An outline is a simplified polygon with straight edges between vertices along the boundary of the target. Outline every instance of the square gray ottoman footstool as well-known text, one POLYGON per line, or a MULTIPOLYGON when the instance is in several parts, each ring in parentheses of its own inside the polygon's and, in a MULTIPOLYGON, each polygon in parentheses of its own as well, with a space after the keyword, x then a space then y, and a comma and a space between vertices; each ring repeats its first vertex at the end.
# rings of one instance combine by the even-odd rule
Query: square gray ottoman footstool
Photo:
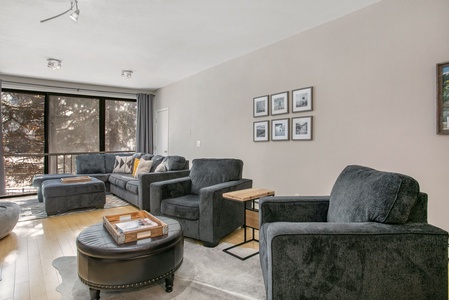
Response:
POLYGON ((106 202, 105 187, 104 182, 93 177, 91 181, 70 183, 65 183, 61 182, 61 179, 47 180, 42 183, 42 190, 44 205, 48 216, 63 213, 72 210, 84 208, 103 208, 106 202))

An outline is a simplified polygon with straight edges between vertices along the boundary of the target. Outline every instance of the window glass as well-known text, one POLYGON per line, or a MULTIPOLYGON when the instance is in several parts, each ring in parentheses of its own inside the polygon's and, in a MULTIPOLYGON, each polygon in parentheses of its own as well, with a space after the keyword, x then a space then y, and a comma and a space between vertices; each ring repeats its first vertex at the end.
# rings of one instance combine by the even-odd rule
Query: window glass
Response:
POLYGON ((42 174, 44 171, 44 158, 43 158, 45 137, 44 136, 44 111, 45 95, 28 93, 3 92, 1 95, 1 109, 4 157, 5 167, 5 179, 7 194, 26 193, 30 191, 30 184, 34 174, 42 174))
POLYGON ((105 100, 105 151, 134 151, 136 144, 136 118, 137 104, 133 101, 127 101, 105 100))
POLYGON ((100 150, 99 135, 99 99, 89 98, 82 98, 62 96, 50 96, 48 123, 49 121, 49 153, 56 153, 79 152, 96 152, 100 150))

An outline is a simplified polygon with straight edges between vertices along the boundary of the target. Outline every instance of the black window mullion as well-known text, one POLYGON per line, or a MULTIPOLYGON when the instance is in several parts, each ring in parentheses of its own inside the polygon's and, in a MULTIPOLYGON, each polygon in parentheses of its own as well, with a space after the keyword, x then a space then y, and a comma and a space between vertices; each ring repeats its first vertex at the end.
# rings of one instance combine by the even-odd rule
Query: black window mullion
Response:
POLYGON ((105 150, 105 99, 103 98, 99 98, 100 101, 99 106, 100 104, 99 111, 99 140, 100 146, 99 144, 100 152, 106 151, 105 150))

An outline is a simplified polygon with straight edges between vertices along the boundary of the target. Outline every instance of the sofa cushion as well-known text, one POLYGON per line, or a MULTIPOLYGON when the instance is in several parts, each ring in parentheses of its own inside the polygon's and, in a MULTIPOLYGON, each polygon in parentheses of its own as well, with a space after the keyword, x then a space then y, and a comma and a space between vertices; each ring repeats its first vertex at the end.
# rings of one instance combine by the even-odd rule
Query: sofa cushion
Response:
POLYGON ((113 173, 109 176, 109 180, 110 184, 117 186, 123 189, 126 189, 126 184, 130 181, 135 181, 137 180, 130 175, 132 174, 118 173, 113 173))
POLYGON ((135 180, 131 180, 127 181, 126 186, 126 190, 134 194, 138 195, 138 180, 134 179, 135 180))
POLYGON ((181 170, 185 168, 186 160, 184 157, 180 156, 169 156, 164 160, 163 164, 164 162, 167 171, 181 170))
POLYGON ((164 156, 158 155, 154 155, 151 160, 152 160, 153 163, 152 164, 151 171, 149 172, 155 172, 156 169, 162 162, 165 158, 164 156))
POLYGON ((133 156, 116 156, 115 159, 115 163, 113 171, 113 173, 127 173, 131 174, 132 172, 133 156))
POLYGON ((407 222, 411 209, 416 203, 419 192, 419 185, 417 181, 408 176, 396 173, 384 172, 361 166, 352 165, 345 168, 337 179, 331 193, 328 214, 328 222, 337 222, 341 223, 356 222, 374 222, 396 224, 403 224, 407 222))
POLYGON ((78 155, 76 158, 76 173, 79 174, 85 174, 102 173, 106 173, 105 166, 104 154, 87 154, 83 155, 78 155))
POLYGON ((161 213, 166 216, 169 216, 183 219, 194 220, 199 220, 199 197, 196 195, 189 195, 183 196, 175 198, 164 199, 161 203, 161 213))
POLYGON ((240 180, 242 177, 243 161, 236 159, 195 159, 192 163, 192 167, 190 173, 190 177, 192 182, 191 189, 191 194, 198 194, 202 188, 230 181, 240 180))

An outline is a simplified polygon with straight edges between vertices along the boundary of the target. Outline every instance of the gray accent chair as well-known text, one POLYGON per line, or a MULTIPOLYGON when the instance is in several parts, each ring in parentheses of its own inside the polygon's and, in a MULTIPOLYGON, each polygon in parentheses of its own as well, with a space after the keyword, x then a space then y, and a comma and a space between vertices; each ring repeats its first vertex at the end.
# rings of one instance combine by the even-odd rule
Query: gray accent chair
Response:
POLYGON ((427 195, 419 190, 418 182, 411 177, 397 173, 383 172, 360 166, 348 166, 341 173, 335 183, 330 196, 316 197, 268 197, 260 199, 260 258, 267 299, 444 299, 448 299, 448 233, 427 223, 427 195))
POLYGON ((192 167, 188 177, 152 183, 150 187, 150 209, 152 214, 166 216, 178 220, 184 228, 184 236, 202 241, 205 247, 215 247, 221 238, 243 225, 244 217, 244 203, 222 198, 223 193, 252 187, 252 180, 242 178, 243 162, 237 159, 195 159, 192 163, 192 167))

